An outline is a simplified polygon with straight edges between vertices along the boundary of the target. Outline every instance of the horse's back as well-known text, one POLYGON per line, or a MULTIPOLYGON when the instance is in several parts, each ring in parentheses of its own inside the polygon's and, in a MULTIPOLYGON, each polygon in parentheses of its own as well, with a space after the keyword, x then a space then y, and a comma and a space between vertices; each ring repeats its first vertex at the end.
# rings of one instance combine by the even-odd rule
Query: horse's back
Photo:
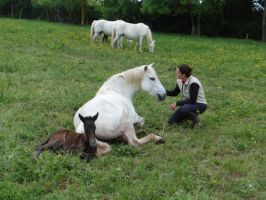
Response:
POLYGON ((143 23, 140 23, 134 24, 122 21, 122 22, 117 23, 117 25, 115 27, 116 30, 115 30, 117 34, 123 35, 129 39, 133 39, 141 37, 146 35, 147 29, 149 29, 149 27, 143 23))
POLYGON ((107 35, 111 35, 112 31, 112 29, 114 25, 117 22, 115 21, 110 21, 102 19, 101 20, 97 20, 94 25, 95 31, 96 32, 98 33, 103 32, 107 35))

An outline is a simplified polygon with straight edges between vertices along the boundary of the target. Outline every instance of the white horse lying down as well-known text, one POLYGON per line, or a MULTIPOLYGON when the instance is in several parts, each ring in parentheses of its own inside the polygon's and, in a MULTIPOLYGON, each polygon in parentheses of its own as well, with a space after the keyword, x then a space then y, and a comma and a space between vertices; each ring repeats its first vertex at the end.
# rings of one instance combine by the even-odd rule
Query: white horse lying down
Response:
MULTIPOLYGON (((112 33, 111 45, 112 49, 116 43, 119 43, 118 41, 119 41, 122 36, 128 39, 132 40, 134 39, 138 39, 138 41, 136 45, 136 47, 139 46, 139 51, 142 52, 142 42, 144 37, 146 37, 147 41, 147 45, 149 49, 149 51, 153 53, 154 51, 155 44, 155 40, 152 39, 152 34, 150 28, 146 25, 142 23, 135 24, 129 23, 123 21, 119 21, 114 25, 112 33)), ((119 44, 118 45, 119 48, 119 44)))
MULTIPOLYGON (((142 138, 138 139, 134 128, 134 124, 143 125, 144 123, 144 118, 139 116, 135 110, 132 101, 132 97, 134 96, 135 92, 141 89, 147 92, 151 95, 158 97, 159 100, 164 100, 166 96, 166 92, 157 75, 151 64, 151 65, 145 65, 133 68, 118 74, 112 76, 104 83, 97 93, 96 96, 82 106, 76 113, 74 117, 74 125, 77 133, 84 133, 84 127, 82 122, 79 117, 79 114, 87 116, 93 115, 99 111, 99 117, 95 123, 96 127, 96 138, 104 140, 109 140, 114 139, 120 136, 123 136, 123 138, 129 145, 136 146, 142 145, 152 140, 158 143, 163 142, 163 138, 154 134, 150 134, 142 138)), ((108 144, 97 140, 98 147, 102 149, 102 154, 109 152, 111 149, 108 144)))
MULTIPOLYGON (((102 32, 107 42, 107 37, 112 35, 112 31, 115 24, 119 22, 122 22, 122 20, 110 21, 105 20, 101 19, 102 20, 94 20, 91 25, 91 29, 90 34, 91 42, 95 41, 97 38, 99 43, 100 43, 100 36, 102 32)), ((119 44, 117 45, 122 45, 122 36, 120 41, 119 39, 119 44)), ((129 41, 127 42, 131 42, 133 41, 129 41)))

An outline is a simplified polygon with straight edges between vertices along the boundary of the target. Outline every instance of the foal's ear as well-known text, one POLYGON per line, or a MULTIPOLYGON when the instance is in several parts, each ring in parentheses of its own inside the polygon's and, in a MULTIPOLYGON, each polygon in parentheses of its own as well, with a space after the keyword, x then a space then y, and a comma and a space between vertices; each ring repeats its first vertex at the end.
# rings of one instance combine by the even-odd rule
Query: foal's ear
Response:
POLYGON ((92 120, 95 121, 97 120, 99 112, 98 114, 98 111, 96 115, 92 117, 92 120))
POLYGON ((85 118, 79 113, 79 117, 82 122, 84 122, 85 118))

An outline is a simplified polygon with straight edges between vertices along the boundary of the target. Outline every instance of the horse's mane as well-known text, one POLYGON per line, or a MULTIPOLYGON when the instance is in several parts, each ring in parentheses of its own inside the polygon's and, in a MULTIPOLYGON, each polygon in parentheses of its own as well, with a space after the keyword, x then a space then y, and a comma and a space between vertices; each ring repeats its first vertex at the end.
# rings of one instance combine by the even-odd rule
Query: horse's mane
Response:
POLYGON ((101 93, 106 91, 107 90, 113 90, 117 88, 120 88, 122 83, 120 81, 122 80, 130 84, 139 86, 140 83, 143 77, 144 68, 141 65, 140 67, 136 67, 125 71, 114 75, 112 76, 108 79, 105 82, 102 86, 97 93, 101 93), (121 78, 123 79, 118 79, 121 78))
POLYGON ((146 37, 148 45, 151 40, 152 42, 152 34, 150 29, 148 26, 146 33, 146 37))
POLYGON ((132 83, 139 83, 141 80, 142 79, 144 70, 141 70, 144 68, 140 67, 137 67, 130 69, 123 72, 117 75, 124 77, 123 78, 127 81, 125 82, 132 83))

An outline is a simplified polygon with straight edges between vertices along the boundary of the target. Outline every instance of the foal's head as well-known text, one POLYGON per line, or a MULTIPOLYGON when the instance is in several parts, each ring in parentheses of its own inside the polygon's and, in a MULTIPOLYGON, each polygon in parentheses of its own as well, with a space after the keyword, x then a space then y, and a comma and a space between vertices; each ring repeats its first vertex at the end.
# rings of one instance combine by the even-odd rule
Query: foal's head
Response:
POLYGON ((85 117, 83 117, 80 113, 79 116, 80 120, 82 121, 84 125, 85 135, 86 141, 89 141, 89 143, 93 148, 96 144, 95 130, 96 130, 95 122, 98 117, 98 113, 99 115, 98 111, 97 114, 92 117, 91 116, 85 117))
POLYGON ((95 135, 96 125, 95 127, 95 122, 98 117, 98 111, 97 114, 92 117, 84 117, 80 114, 79 113, 79 118, 80 118, 84 125, 85 135, 84 148, 83 153, 81 156, 81 158, 87 160, 85 161, 89 161, 96 155, 97 149, 97 143, 95 135))

